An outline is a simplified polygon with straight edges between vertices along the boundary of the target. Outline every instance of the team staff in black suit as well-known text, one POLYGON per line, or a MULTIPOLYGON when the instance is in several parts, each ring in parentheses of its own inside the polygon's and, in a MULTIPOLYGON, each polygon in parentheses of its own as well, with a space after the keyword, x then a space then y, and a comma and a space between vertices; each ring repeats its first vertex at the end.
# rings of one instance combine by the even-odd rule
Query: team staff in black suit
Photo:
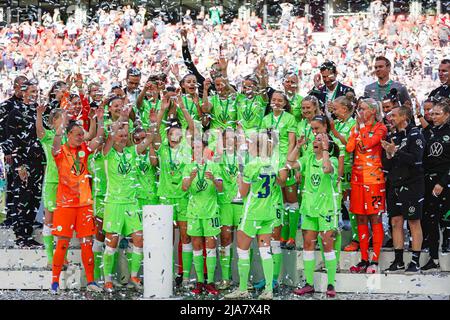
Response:
POLYGON ((12 155, 8 139, 8 130, 7 121, 9 113, 13 110, 15 106, 21 103, 23 95, 23 92, 21 91, 21 87, 24 82, 28 80, 25 76, 18 76, 13 83, 13 87, 14 93, 12 97, 6 100, 0 104, 0 144, 2 148, 5 155, 5 162, 9 165, 9 169, 7 172, 7 184, 6 203, 5 207, 6 219, 2 224, 2 226, 8 227, 12 224, 12 220, 10 214, 10 209, 12 208, 14 195, 13 194, 13 188, 12 184, 13 180, 12 167, 11 169, 12 161, 12 155))
POLYGON ((35 125, 36 121, 36 111, 38 92, 38 88, 36 84, 30 81, 26 81, 21 85, 21 90, 23 94, 23 100, 17 103, 8 115, 7 124, 9 146, 12 156, 12 164, 13 174, 12 187, 14 191, 13 204, 10 215, 12 219, 12 224, 14 232, 16 236, 16 245, 23 247, 33 247, 39 245, 32 237, 33 228, 33 224, 40 205, 41 195, 41 189, 44 172, 44 166, 45 158, 43 150, 37 138, 35 125))
POLYGON ((425 186, 424 215, 422 221, 422 225, 425 247, 430 248, 430 259, 426 265, 422 267, 422 271, 439 270, 439 258, 438 254, 440 233, 439 224, 443 229, 443 235, 442 252, 449 252, 450 236, 450 190, 449 186, 450 180, 450 99, 443 99, 436 104, 432 110, 431 115, 433 122, 433 126, 428 126, 423 130, 426 141, 426 149, 424 154, 425 186))

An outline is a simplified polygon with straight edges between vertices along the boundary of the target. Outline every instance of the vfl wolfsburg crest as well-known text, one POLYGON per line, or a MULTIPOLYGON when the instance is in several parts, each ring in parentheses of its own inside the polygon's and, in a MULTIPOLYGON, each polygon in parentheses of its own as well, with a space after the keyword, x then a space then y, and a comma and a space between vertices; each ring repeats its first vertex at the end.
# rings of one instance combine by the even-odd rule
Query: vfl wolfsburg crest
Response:
POLYGON ((250 107, 246 107, 244 110, 242 115, 244 120, 246 121, 250 121, 252 118, 253 117, 253 113, 250 107))
POLYGON ((178 164, 174 163, 171 162, 170 165, 171 172, 173 172, 177 171, 179 167, 178 168, 178 164))
POLYGON ((127 162, 120 162, 118 166, 118 173, 122 175, 127 175, 131 170, 131 164, 127 162))
POLYGON ((141 162, 139 165, 139 168, 142 173, 146 174, 148 171, 150 166, 146 163, 145 162, 141 162))
POLYGON ((236 166, 228 166, 228 171, 231 176, 236 176, 238 169, 236 166))
POLYGON ((316 187, 320 185, 321 181, 321 179, 320 175, 316 174, 313 174, 311 177, 311 181, 312 185, 316 187))
POLYGON ((220 122, 227 123, 230 119, 230 117, 228 113, 225 113, 221 112, 223 113, 219 114, 218 118, 220 122))

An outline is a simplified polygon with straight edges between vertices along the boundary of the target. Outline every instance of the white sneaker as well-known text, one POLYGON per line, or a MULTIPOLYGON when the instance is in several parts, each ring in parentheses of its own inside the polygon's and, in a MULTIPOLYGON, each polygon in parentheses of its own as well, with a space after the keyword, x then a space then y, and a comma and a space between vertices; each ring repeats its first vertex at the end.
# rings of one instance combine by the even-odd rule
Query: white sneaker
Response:
POLYGON ((260 300, 273 300, 273 292, 271 291, 263 291, 263 293, 257 298, 260 300))
POLYGON ((374 264, 372 263, 367 267, 366 272, 368 274, 374 274, 379 273, 379 266, 378 264, 374 264))
POLYGON ((236 290, 224 296, 224 299, 228 299, 232 300, 239 299, 249 299, 251 298, 251 294, 247 291, 240 291, 240 290, 238 287, 236 290))
POLYGON ((93 282, 92 282, 87 285, 86 290, 90 292, 101 293, 103 292, 103 290, 97 283, 93 282))

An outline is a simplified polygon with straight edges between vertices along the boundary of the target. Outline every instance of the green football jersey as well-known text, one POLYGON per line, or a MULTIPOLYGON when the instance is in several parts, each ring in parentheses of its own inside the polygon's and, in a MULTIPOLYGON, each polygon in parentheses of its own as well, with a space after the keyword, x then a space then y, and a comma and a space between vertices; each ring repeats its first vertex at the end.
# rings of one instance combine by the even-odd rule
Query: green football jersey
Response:
MULTIPOLYGON (((346 122, 343 122, 339 120, 335 120, 335 127, 338 132, 348 140, 349 136, 350 136, 351 130, 356 124, 356 120, 354 118, 350 117, 346 122)), ((340 154, 344 154, 344 165, 349 166, 351 166, 353 162, 353 153, 350 153, 346 152, 346 146, 342 144, 340 140, 336 138, 335 141, 338 145, 340 150, 340 154)))
POLYGON ((223 204, 227 204, 231 203, 238 193, 238 186, 237 177, 239 172, 239 168, 238 159, 236 154, 228 155, 224 152, 221 162, 219 166, 220 170, 220 174, 222 178, 223 182, 223 193, 219 194, 219 203, 223 204))
POLYGON ((271 163, 271 161, 263 160, 260 158, 256 158, 245 166, 243 174, 243 182, 250 184, 250 189, 249 193, 244 200, 244 210, 243 219, 252 220, 269 220, 276 219, 276 212, 280 191, 281 193, 280 187, 276 182, 276 178, 278 174, 275 167, 271 163))
POLYGON ((284 163, 287 157, 289 146, 289 133, 291 132, 295 135, 297 131, 295 117, 289 113, 284 111, 277 117, 274 116, 273 112, 264 117, 262 124, 262 128, 268 129, 272 129, 272 133, 277 133, 278 137, 278 148, 275 149, 278 153, 280 163, 284 163))
POLYGON ((289 99, 290 104, 291 108, 291 114, 294 116, 297 123, 301 121, 302 119, 302 107, 301 105, 303 98, 301 95, 297 94, 295 94, 292 99, 289 99))
POLYGON ((302 199, 300 212, 311 217, 317 217, 327 215, 338 214, 340 210, 340 203, 338 200, 339 194, 337 186, 338 176, 338 159, 335 157, 329 157, 333 168, 333 173, 329 174, 325 174, 323 171, 323 160, 317 160, 315 154, 309 153, 299 159, 300 169, 304 186, 302 190, 302 199))
POLYGON ((168 198, 181 198, 185 196, 185 194, 182 189, 183 172, 185 165, 191 163, 191 149, 184 138, 174 149, 169 147, 168 143, 161 144, 161 145, 157 152, 159 163, 159 182, 157 194, 158 196, 168 198))
POLYGON ((237 99, 231 95, 227 99, 223 100, 217 95, 215 95, 210 98, 210 102, 212 106, 211 115, 212 119, 211 120, 211 128, 223 128, 223 129, 231 127, 231 128, 235 128, 237 116, 237 111, 236 107, 237 103, 237 99))
POLYGON ((308 153, 313 153, 313 143, 315 139, 315 137, 312 131, 311 125, 306 119, 302 119, 298 124, 297 129, 297 136, 299 139, 302 135, 303 136, 305 137, 306 141, 305 145, 301 147, 301 155, 310 154, 308 153))
POLYGON ((137 202, 136 198, 137 188, 139 184, 137 176, 137 169, 136 160, 138 155, 136 150, 136 146, 125 147, 122 153, 120 153, 112 147, 108 154, 104 156, 105 164, 105 169, 107 180, 107 188, 105 202, 110 203, 133 203, 137 202))
POLYGON ((92 181, 92 192, 94 198, 100 196, 105 196, 107 187, 107 181, 105 169, 105 159, 100 152, 96 152, 89 156, 89 170, 93 178, 92 181))
POLYGON ((137 174, 139 185, 138 184, 137 197, 139 199, 150 199, 151 197, 156 195, 157 191, 156 182, 157 184, 156 173, 156 167, 152 166, 150 160, 150 153, 148 150, 143 154, 137 155, 137 174))
POLYGON ((267 104, 261 95, 256 96, 249 100, 244 94, 238 94, 236 98, 237 100, 236 104, 237 110, 237 115, 238 123, 240 123, 244 131, 254 129, 259 129, 261 126, 267 104))
MULTIPOLYGON (((199 122, 201 121, 197 107, 191 98, 186 95, 183 95, 182 100, 186 109, 191 116, 194 121, 195 122, 199 122)), ((181 108, 177 108, 177 116, 181 125, 184 129, 188 127, 188 123, 184 116, 183 112, 182 112, 181 108)), ((199 101, 200 106, 202 105, 202 101, 200 98, 199 101)))
POLYGON ((185 166, 183 172, 183 178, 188 178, 194 169, 197 169, 197 174, 187 192, 189 198, 187 210, 187 217, 195 219, 206 219, 215 217, 218 210, 218 192, 213 182, 205 177, 205 173, 209 171, 213 174, 215 179, 221 179, 219 165, 212 162, 207 162, 201 165, 197 163, 190 163, 185 166))
MULTIPOLYGON (((45 180, 46 183, 58 183, 58 172, 52 152, 53 144, 55 136, 55 130, 49 130, 45 129, 45 134, 43 138, 39 139, 45 154, 46 159, 45 180)), ((64 145, 64 142, 60 143, 64 145)))

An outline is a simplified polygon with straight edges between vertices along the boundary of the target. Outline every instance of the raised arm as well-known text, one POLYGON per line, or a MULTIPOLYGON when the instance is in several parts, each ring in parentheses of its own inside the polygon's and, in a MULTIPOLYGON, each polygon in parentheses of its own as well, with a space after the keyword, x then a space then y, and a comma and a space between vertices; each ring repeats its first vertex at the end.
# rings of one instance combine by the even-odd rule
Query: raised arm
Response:
POLYGON ((188 130, 192 136, 194 134, 194 130, 195 126, 194 122, 191 116, 187 110, 185 105, 184 104, 180 94, 178 94, 177 99, 178 106, 179 106, 188 124, 188 130))
POLYGON ((155 167, 158 166, 158 157, 155 150, 154 143, 151 143, 149 147, 149 153, 150 161, 151 165, 155 167))
POLYGON ((258 65, 256 69, 256 74, 259 80, 258 88, 265 102, 269 101, 267 92, 268 82, 268 75, 266 67, 266 62, 264 57, 261 57, 259 61, 258 65))
POLYGON ((195 167, 192 172, 191 172, 189 176, 183 178, 182 186, 182 190, 185 192, 188 191, 188 190, 190 187, 197 174, 197 170, 195 167))
POLYGON ((329 142, 328 135, 324 134, 323 133, 321 137, 323 150, 322 152, 323 162, 323 172, 326 174, 330 174, 334 172, 334 170, 332 164, 330 160, 329 151, 329 142))
POLYGON ((91 109, 89 113, 89 117, 90 121, 89 122, 89 131, 85 133, 84 139, 85 141, 89 141, 95 138, 96 134, 97 123, 95 115, 96 115, 96 110, 92 109, 91 109))
POLYGON ((53 142, 52 153, 53 156, 57 156, 60 153, 61 149, 61 145, 62 137, 65 127, 67 116, 66 112, 64 110, 62 113, 62 118, 61 125, 56 128, 55 129, 55 137, 53 142))
POLYGON ((212 109, 212 106, 208 98, 208 91, 211 85, 211 78, 210 80, 209 78, 204 81, 203 93, 201 110, 205 113, 210 113, 212 109))
POLYGON ((182 54, 184 62, 190 73, 194 74, 199 84, 199 90, 202 90, 203 84, 205 80, 205 79, 198 71, 193 61, 188 47, 187 36, 187 30, 182 28, 181 32, 182 44, 182 54))
POLYGON ((147 132, 146 130, 146 136, 144 140, 139 144, 137 145, 136 149, 138 154, 143 154, 149 147, 149 146, 153 144, 153 134, 152 134, 149 129, 147 132))
POLYGON ((289 170, 294 169, 298 169, 301 167, 300 166, 298 162, 300 151, 303 145, 306 143, 305 136, 301 136, 296 142, 291 152, 289 154, 288 152, 286 167, 289 170))
POLYGON ((169 98, 166 94, 165 96, 163 96, 160 109, 156 116, 155 133, 156 136, 154 140, 155 142, 155 149, 158 150, 161 143, 157 144, 156 142, 161 141, 161 137, 160 132, 161 124, 167 111, 169 107, 169 98))
POLYGON ((102 108, 97 108, 95 112, 95 119, 97 121, 91 121, 97 123, 97 133, 94 139, 91 140, 88 145, 89 150, 92 152, 96 151, 103 144, 104 138, 104 109, 102 108))
POLYGON ((147 92, 150 90, 154 89, 153 86, 154 85, 150 82, 147 82, 144 86, 137 98, 136 103, 136 107, 139 109, 141 109, 143 105, 143 102, 147 92))
POLYGON ((228 65, 228 60, 227 60, 222 56, 221 56, 218 61, 218 66, 219 68, 225 83, 225 85, 229 93, 236 93, 236 89, 230 84, 228 77, 228 71, 227 73, 228 65))

